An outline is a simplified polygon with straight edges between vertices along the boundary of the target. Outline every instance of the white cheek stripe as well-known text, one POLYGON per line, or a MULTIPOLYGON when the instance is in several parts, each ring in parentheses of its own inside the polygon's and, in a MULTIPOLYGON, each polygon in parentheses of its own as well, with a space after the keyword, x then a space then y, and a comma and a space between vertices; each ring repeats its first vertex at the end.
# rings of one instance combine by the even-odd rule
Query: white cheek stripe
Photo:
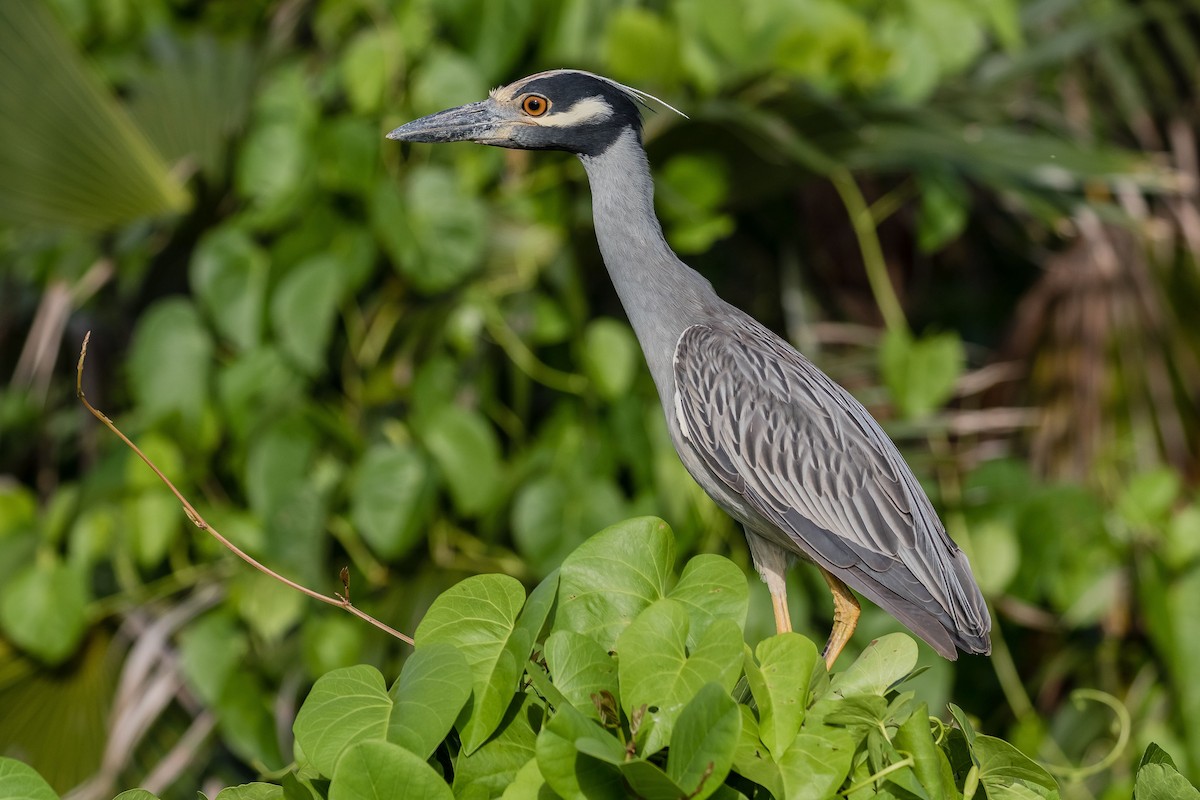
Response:
POLYGON ((578 101, 566 111, 550 113, 542 117, 532 117, 532 121, 541 126, 548 127, 564 127, 601 122, 613 116, 613 108, 599 96, 593 96, 578 101))

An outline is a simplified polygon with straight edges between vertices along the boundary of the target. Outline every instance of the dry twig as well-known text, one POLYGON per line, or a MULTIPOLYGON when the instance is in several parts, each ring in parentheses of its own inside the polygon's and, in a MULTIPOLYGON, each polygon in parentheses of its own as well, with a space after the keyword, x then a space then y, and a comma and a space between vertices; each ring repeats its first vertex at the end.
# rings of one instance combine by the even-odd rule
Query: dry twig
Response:
POLYGON ((412 638, 394 629, 354 606, 348 601, 348 586, 345 598, 339 595, 328 596, 304 586, 283 576, 264 565, 242 550, 205 521, 199 513, 157 466, 103 413, 90 404, 82 390, 82 377, 90 335, 90 330, 84 338, 77 367, 77 396, 89 412, 117 436, 146 464, 177 498, 190 521, 197 527, 210 535, 245 562, 266 575, 310 597, 325 603, 342 608, 386 633, 411 645, 414 643, 412 638))

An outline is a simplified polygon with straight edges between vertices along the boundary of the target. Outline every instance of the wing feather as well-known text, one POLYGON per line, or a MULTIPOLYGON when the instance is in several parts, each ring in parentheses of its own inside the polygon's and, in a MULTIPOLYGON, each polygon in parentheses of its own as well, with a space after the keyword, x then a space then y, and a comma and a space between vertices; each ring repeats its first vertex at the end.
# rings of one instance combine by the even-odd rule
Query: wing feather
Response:
POLYGON ((740 318, 691 326, 679 337, 674 360, 676 412, 686 440, 710 471, 770 524, 758 534, 772 537, 776 544, 809 557, 893 613, 942 652, 954 654, 954 644, 969 652, 988 652, 990 619, 964 555, 950 539, 925 494, 894 445, 861 404, 796 351, 752 319, 740 318))

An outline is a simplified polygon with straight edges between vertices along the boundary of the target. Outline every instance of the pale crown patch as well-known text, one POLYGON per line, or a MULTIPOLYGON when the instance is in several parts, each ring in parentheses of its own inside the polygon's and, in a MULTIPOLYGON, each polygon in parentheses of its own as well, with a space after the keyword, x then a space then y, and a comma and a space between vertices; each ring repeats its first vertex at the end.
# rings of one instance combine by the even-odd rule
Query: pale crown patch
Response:
POLYGON ((566 111, 553 112, 533 120, 539 125, 546 127, 566 127, 601 122, 612 117, 614 112, 612 106, 600 96, 594 96, 579 100, 566 111))

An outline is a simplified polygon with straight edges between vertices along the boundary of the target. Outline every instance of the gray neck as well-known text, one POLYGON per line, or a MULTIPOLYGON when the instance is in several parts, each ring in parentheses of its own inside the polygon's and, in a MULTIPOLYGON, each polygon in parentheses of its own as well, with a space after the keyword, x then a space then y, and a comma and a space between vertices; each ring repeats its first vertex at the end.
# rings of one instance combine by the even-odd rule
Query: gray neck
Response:
POLYGON ((672 360, 677 339, 688 326, 705 320, 719 302, 709 282, 679 260, 667 244, 653 207, 653 184, 646 155, 632 128, 620 135, 611 146, 598 156, 580 156, 591 184, 595 230, 601 253, 615 288, 637 336, 664 402, 671 395, 664 390, 673 385, 672 360))

